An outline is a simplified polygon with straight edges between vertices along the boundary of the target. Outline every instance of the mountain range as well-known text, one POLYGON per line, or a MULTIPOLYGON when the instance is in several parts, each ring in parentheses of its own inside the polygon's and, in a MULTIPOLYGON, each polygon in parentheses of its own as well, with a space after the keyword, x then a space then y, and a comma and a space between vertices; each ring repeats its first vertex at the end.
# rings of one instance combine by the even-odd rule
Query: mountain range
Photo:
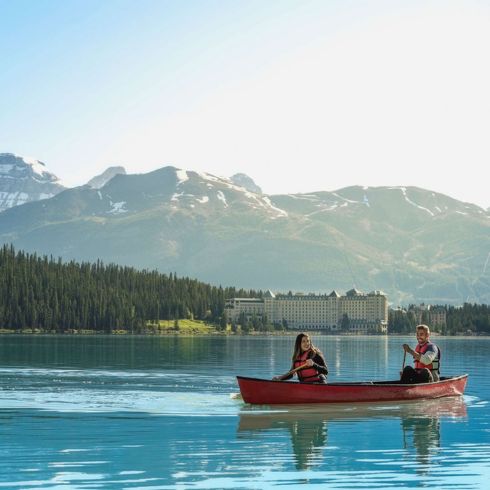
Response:
POLYGON ((348 187, 332 192, 316 192, 304 194, 265 195, 249 176, 242 174, 229 179, 168 166, 148 173, 128 175, 119 168, 108 181, 64 190, 47 199, 29 202, 0 212, 0 241, 24 250, 71 259, 92 261, 97 260, 185 275, 216 284, 279 291, 327 292, 355 288, 365 291, 383 290, 392 304, 423 302, 435 304, 490 303, 490 213, 475 205, 458 201, 442 194, 415 187, 348 187))

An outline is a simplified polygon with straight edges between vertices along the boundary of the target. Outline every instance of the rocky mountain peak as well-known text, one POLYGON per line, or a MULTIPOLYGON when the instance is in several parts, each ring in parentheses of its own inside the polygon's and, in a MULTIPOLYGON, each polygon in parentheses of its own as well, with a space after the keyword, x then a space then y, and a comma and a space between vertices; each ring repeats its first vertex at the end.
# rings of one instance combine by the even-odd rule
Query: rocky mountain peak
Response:
POLYGON ((259 194, 262 194, 262 189, 256 184, 252 178, 247 175, 243 173, 237 173, 230 177, 231 182, 232 182, 236 185, 243 187, 249 191, 259 194))
POLYGON ((58 177, 48 171, 45 164, 38 160, 32 158, 19 156, 12 153, 0 153, 0 175, 13 178, 30 177, 42 182, 59 182, 58 177))
POLYGON ((85 184, 95 189, 100 189, 110 181, 114 176, 119 174, 126 175, 126 171, 124 167, 120 166, 111 166, 106 169, 103 173, 98 175, 94 177, 89 181, 85 184))
POLYGON ((0 211, 28 202, 52 197, 58 193, 65 189, 56 175, 48 171, 44 163, 34 159, 20 156, 10 153, 0 153, 0 211))

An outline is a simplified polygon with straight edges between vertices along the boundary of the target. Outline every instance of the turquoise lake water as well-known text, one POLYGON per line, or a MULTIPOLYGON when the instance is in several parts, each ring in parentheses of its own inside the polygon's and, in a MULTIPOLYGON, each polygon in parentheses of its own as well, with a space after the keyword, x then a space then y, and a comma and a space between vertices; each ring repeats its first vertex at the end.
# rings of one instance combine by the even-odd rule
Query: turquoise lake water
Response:
MULTIPOLYGON (((301 407, 251 407, 231 396, 238 391, 235 375, 269 378, 288 371, 294 337, 197 337, 189 338, 1 336, 0 341, 0 489, 137 489, 394 488, 484 489, 490 487, 490 338, 435 338, 442 351, 442 374, 470 374, 465 396, 420 402, 301 407)), ((329 381, 396 379, 404 358, 401 344, 414 338, 312 336, 315 344, 324 352, 330 370, 329 381)))

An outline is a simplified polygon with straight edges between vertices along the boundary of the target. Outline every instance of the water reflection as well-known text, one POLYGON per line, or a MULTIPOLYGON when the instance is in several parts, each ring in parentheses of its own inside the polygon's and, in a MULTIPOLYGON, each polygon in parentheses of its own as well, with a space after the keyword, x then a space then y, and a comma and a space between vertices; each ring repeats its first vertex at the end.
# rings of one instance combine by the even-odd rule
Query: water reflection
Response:
MULTIPOLYGON (((309 406, 300 405, 292 406, 275 406, 269 410, 265 407, 244 407, 239 414, 238 437, 244 439, 256 439, 267 438, 271 432, 285 432, 289 434, 296 470, 307 470, 325 463, 325 451, 329 448, 328 439, 328 429, 335 427, 341 429, 349 424, 354 424, 350 431, 345 431, 345 438, 363 437, 368 431, 365 426, 373 419, 400 419, 402 450, 408 454, 415 452, 415 457, 421 468, 430 463, 431 457, 436 457, 441 445, 441 418, 466 418, 466 406, 462 397, 449 397, 449 398, 392 404, 365 404, 351 405, 345 404, 309 406)), ((386 434, 386 438, 395 439, 396 434, 386 434)))
POLYGON ((403 443, 404 449, 408 450, 413 447, 416 450, 417 460, 421 465, 427 465, 430 461, 430 456, 437 454, 440 448, 440 417, 427 415, 428 416, 421 416, 402 418, 401 423, 403 434, 403 443))

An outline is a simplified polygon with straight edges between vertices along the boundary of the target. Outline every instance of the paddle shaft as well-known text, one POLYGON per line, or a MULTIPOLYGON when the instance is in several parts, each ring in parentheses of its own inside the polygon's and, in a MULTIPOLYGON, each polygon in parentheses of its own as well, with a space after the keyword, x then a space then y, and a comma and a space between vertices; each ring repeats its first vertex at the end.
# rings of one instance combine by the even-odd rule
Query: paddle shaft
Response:
POLYGON ((291 370, 287 373, 279 377, 282 379, 286 378, 300 370, 304 369, 306 367, 306 363, 305 363, 291 370))

